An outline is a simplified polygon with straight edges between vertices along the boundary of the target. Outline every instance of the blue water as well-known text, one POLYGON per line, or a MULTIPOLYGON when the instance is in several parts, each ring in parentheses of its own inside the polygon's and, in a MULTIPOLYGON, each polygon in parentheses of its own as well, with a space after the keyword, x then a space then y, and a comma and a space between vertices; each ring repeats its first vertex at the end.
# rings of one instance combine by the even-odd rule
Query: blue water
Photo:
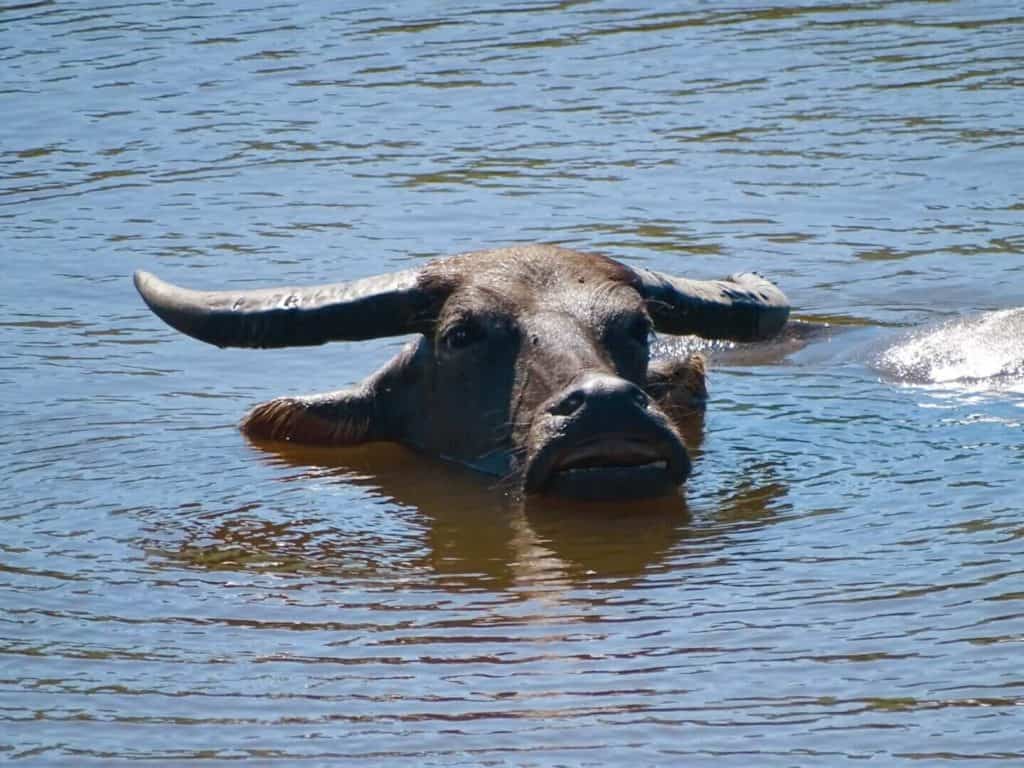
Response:
POLYGON ((1024 110, 1024 19, 1016 2, 686 3, 658 10, 630 1, 507 5, 406 3, 390 10, 331 4, 11 4, 0 7, 0 442, 7 457, 0 488, 0 756, 33 765, 579 765, 878 765, 1001 764, 1023 759, 1024 645, 1024 390, 1013 310, 1024 305, 1024 110), (803 349, 716 354, 705 427, 691 438, 696 469, 677 503, 583 509, 515 501, 477 477, 394 448, 274 453, 249 445, 234 426, 250 405, 277 395, 330 390, 358 381, 401 347, 403 338, 282 351, 215 350, 175 333, 144 309, 128 278, 139 267, 189 287, 214 288, 336 281, 412 266, 438 255, 527 240, 561 243, 693 278, 755 268, 783 285, 800 317, 833 325, 803 349))

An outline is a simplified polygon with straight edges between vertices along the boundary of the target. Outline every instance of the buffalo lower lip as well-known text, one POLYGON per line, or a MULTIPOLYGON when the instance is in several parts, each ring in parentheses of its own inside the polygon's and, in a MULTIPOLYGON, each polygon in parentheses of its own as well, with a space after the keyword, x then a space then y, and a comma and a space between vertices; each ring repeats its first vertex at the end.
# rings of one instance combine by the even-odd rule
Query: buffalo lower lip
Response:
POLYGON ((674 480, 670 462, 664 458, 643 464, 621 465, 608 465, 555 469, 547 477, 542 487, 545 493, 585 499, 618 499, 662 495, 677 487, 678 482, 674 480))
POLYGON ((669 457, 663 448, 648 440, 624 436, 601 436, 574 446, 565 452, 553 462, 551 472, 562 472, 583 469, 596 469, 627 468, 661 464, 664 469, 668 467, 669 457))
POLYGON ((554 495, 596 499, 641 498, 669 493, 680 485, 689 473, 689 464, 685 449, 669 431, 646 430, 603 432, 576 439, 558 438, 537 453, 526 469, 523 489, 528 493, 549 493, 554 495))
POLYGON ((668 469, 669 463, 667 459, 660 459, 652 461, 621 463, 610 461, 606 463, 593 463, 584 465, 564 466, 557 466, 552 470, 552 474, 583 474, 590 473, 594 474, 609 471, 627 472, 631 470, 649 470, 654 469, 664 471, 668 469))

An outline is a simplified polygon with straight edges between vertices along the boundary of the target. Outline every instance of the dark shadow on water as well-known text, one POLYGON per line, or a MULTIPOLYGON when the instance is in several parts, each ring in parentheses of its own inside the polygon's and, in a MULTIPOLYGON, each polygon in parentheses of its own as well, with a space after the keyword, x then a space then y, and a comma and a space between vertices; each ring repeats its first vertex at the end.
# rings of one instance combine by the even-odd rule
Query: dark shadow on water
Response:
POLYGON ((655 358, 672 358, 700 352, 707 357, 712 370, 718 367, 777 365, 814 343, 831 340, 834 336, 851 327, 860 327, 862 323, 845 318, 808 316, 798 319, 792 319, 778 336, 767 341, 749 342, 739 342, 705 339, 693 336, 660 336, 651 351, 655 358))
POLYGON ((340 449, 327 449, 268 443, 256 445, 271 463, 309 470, 322 480, 325 468, 340 482, 352 484, 375 496, 417 511, 425 527, 426 553, 419 563, 435 574, 472 582, 483 579, 492 589, 530 581, 600 575, 636 577, 664 556, 678 540, 689 518, 684 497, 680 495, 623 503, 577 502, 572 500, 525 497, 491 477, 420 455, 396 445, 382 444, 340 449))
POLYGON ((630 502, 580 502, 561 498, 522 497, 493 479, 454 465, 424 457, 397 445, 378 444, 346 448, 319 448, 281 443, 256 443, 267 463, 298 471, 282 478, 282 482, 335 482, 361 489, 368 498, 366 505, 397 505, 397 509, 377 509, 376 514, 402 514, 402 508, 413 512, 414 525, 391 527, 389 541, 350 510, 331 517, 320 511, 271 520, 253 508, 209 514, 193 514, 173 528, 175 541, 148 547, 162 559, 206 569, 271 571, 342 578, 378 578, 389 571, 402 572, 404 585, 487 590, 540 587, 614 579, 619 585, 641 578, 676 554, 685 540, 697 537, 705 548, 708 539, 720 535, 731 522, 773 518, 771 507, 784 489, 744 485, 732 499, 723 499, 720 525, 693 525, 684 494, 630 502))

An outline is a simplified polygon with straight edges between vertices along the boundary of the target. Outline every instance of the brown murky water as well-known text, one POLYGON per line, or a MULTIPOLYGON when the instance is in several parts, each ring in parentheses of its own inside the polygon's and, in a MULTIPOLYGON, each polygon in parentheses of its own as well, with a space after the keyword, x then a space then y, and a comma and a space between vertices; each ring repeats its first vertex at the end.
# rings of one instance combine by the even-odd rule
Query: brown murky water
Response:
POLYGON ((881 765, 1002 764, 1024 759, 1024 367, 1017 309, 1024 304, 1024 18, 1014 2, 682 3, 671 11, 627 3, 402 4, 400 10, 312 2, 293 5, 32 3, 0 5, 0 387, 4 464, 0 510, 0 755, 34 765, 592 765, 837 765, 869 759, 881 765), (333 389, 358 379, 394 352, 402 339, 265 352, 213 350, 172 332, 144 309, 127 278, 136 267, 197 288, 343 280, 414 264, 434 255, 517 241, 561 242, 698 278, 754 267, 782 283, 801 315, 849 326, 793 352, 721 356, 684 497, 640 506, 518 502, 480 478, 393 447, 281 453, 245 442, 233 425, 250 404, 276 395, 333 389))

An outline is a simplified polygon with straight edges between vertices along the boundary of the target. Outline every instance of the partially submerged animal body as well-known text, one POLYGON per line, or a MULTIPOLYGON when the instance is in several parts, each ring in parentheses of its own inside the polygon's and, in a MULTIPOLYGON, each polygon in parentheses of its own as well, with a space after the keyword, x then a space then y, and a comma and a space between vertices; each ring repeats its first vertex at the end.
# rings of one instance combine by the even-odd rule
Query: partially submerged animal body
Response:
POLYGON ((691 470, 679 423, 702 406, 706 397, 704 358, 700 355, 650 362, 652 331, 743 341, 772 338, 785 326, 790 308, 780 289, 756 274, 741 274, 717 281, 690 280, 626 265, 607 257, 542 244, 475 252, 436 260, 420 268, 332 285, 249 291, 191 291, 139 272, 134 283, 150 308, 173 328, 217 346, 269 348, 419 333, 395 358, 356 387, 319 395, 279 398, 255 407, 242 422, 242 430, 253 438, 337 445, 389 440, 513 480, 527 493, 555 493, 594 498, 662 495, 677 488, 691 470))

